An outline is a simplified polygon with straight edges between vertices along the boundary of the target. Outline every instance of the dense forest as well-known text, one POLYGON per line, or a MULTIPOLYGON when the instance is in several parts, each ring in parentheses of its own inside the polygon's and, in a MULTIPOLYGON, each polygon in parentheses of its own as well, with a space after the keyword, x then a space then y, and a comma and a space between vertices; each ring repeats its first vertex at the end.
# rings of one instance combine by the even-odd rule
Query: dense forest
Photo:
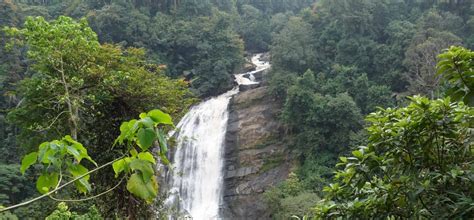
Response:
POLYGON ((279 120, 285 127, 283 140, 297 161, 287 180, 276 185, 263 194, 274 219, 286 219, 291 217, 368 219, 375 218, 474 218, 473 162, 474 84, 474 2, 466 0, 248 0, 4 0, 0 2, 0 150, 0 206, 7 207, 24 202, 59 188, 61 181, 78 179, 72 187, 66 187, 46 198, 0 214, 0 219, 87 219, 118 218, 143 219, 165 218, 152 208, 162 206, 165 198, 157 192, 161 177, 153 169, 155 163, 168 164, 167 149, 175 140, 164 138, 195 103, 226 92, 235 86, 233 74, 243 72, 252 53, 270 52, 272 66, 267 77, 272 99, 279 107, 279 120), (113 167, 94 169, 114 162, 113 167))

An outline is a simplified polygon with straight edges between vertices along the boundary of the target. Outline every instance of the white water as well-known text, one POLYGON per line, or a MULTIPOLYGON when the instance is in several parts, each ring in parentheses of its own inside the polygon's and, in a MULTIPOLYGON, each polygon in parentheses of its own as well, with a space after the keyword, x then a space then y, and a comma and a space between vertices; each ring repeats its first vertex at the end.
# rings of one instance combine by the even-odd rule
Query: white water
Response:
MULTIPOLYGON (((178 124, 177 141, 177 149, 174 155, 173 162, 173 168, 168 183, 171 187, 171 195, 165 202, 167 206, 176 206, 180 214, 195 219, 219 219, 219 206, 222 200, 223 170, 223 149, 228 117, 228 107, 231 97, 239 92, 237 87, 219 96, 207 100, 192 108, 178 124)), ((252 57, 252 62, 257 66, 257 70, 247 73, 235 75, 236 81, 239 85, 246 84, 258 84, 255 80, 254 73, 258 72, 270 67, 269 62, 263 62, 259 60, 261 53, 252 57), (248 78, 243 76, 249 74, 248 78)))

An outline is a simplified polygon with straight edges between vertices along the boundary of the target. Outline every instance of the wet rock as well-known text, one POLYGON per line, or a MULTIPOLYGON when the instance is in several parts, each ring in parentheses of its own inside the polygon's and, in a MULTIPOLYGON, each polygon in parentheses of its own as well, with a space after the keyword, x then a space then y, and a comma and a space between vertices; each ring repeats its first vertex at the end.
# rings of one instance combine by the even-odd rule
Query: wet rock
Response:
POLYGON ((270 62, 271 60, 271 58, 270 53, 266 53, 262 54, 262 56, 260 57, 260 61, 270 62))
POLYGON ((241 73, 250 72, 256 70, 256 65, 247 60, 242 66, 242 67, 237 69, 236 73, 241 73))
POLYGON ((265 71, 260 71, 253 74, 254 77, 256 81, 260 81, 259 82, 263 80, 263 76, 269 71, 267 70, 263 70, 265 71))
POLYGON ((243 85, 239 85, 239 91, 244 92, 242 91, 246 91, 257 88, 261 85, 258 83, 254 84, 249 84, 243 85))

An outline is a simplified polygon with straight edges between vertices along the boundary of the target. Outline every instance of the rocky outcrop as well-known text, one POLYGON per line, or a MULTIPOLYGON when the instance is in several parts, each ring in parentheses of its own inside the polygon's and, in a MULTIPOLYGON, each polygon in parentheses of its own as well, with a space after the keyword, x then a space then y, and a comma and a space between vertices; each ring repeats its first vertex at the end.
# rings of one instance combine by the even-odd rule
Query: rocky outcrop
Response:
POLYGON ((280 108, 270 96, 266 86, 258 86, 259 84, 253 88, 248 88, 233 97, 229 106, 230 110, 226 137, 224 183, 224 199, 221 211, 223 219, 270 219, 270 213, 264 201, 263 193, 271 187, 286 179, 292 166, 289 151, 281 139, 283 133, 282 128, 277 119, 278 112, 280 108))
POLYGON ((239 91, 243 92, 246 91, 254 89, 260 87, 260 84, 241 84, 243 85, 239 85, 239 91))

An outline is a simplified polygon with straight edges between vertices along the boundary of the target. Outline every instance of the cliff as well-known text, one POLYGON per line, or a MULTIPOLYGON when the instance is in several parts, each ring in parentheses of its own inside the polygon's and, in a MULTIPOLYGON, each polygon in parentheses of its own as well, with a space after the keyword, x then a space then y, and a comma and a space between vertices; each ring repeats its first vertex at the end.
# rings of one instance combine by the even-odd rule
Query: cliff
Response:
MULTIPOLYGON (((276 103, 269 95, 268 89, 264 81, 262 86, 254 87, 240 88, 242 92, 234 96, 231 101, 229 107, 229 118, 226 136, 225 156, 224 187, 224 206, 221 210, 223 219, 269 219, 271 214, 265 204, 263 194, 266 190, 282 181, 286 179, 292 166, 289 151, 281 139, 283 133, 282 128, 277 119, 280 107, 276 103)), ((266 77, 259 76, 255 76, 261 79, 266 77)))

